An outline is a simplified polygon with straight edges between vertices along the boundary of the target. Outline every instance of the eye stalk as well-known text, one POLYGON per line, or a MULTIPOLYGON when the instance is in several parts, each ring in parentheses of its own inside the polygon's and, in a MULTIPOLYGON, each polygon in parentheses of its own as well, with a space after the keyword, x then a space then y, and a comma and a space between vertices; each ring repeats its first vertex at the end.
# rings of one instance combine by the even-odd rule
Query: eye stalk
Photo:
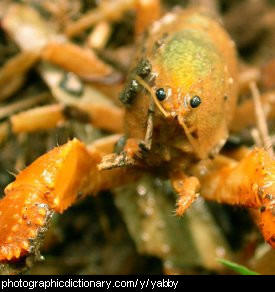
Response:
POLYGON ((156 96, 159 101, 162 101, 166 99, 167 95, 165 90, 163 89, 165 88, 160 88, 156 90, 156 96))
POLYGON ((202 102, 202 101, 200 97, 196 95, 197 96, 195 96, 190 100, 190 104, 192 108, 197 108, 202 102))

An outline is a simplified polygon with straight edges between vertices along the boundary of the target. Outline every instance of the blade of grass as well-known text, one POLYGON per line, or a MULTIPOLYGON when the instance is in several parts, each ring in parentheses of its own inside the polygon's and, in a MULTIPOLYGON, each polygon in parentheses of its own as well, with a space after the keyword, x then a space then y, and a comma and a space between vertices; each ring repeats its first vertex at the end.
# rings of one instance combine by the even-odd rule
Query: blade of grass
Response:
POLYGON ((217 261, 228 268, 242 275, 261 275, 243 266, 227 260, 222 259, 218 258, 217 261))

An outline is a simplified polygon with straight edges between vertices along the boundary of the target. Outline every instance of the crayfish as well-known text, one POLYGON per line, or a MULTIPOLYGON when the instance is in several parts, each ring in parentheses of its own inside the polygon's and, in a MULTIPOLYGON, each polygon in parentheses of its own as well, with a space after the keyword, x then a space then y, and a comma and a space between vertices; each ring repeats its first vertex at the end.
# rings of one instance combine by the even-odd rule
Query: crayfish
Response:
MULTIPOLYGON (((136 52, 123 89, 119 96, 123 108, 116 106, 109 101, 99 105, 74 102, 73 106, 92 116, 92 121, 97 127, 119 133, 97 140, 88 146, 76 139, 55 148, 39 158, 17 175, 15 180, 6 187, 5 196, 0 202, 0 260, 13 260, 24 256, 32 251, 32 243, 48 224, 53 212, 61 213, 77 201, 88 195, 95 195, 100 191, 114 188, 136 180, 146 171, 162 178, 169 178, 178 198, 176 205, 176 215, 182 216, 198 196, 223 203, 256 209, 259 217, 259 225, 265 239, 274 249, 275 245, 275 163, 271 149, 257 148, 251 150, 246 148, 238 153, 225 156, 222 150, 236 121, 241 121, 245 124, 246 117, 242 116, 237 104, 241 83, 239 79, 239 67, 235 44, 217 19, 206 11, 198 9, 177 9, 158 19, 161 14, 156 11, 148 23, 138 18, 144 25, 142 31, 147 29, 143 37, 139 31, 139 40, 141 44, 136 52)), ((94 82, 100 80, 99 76, 89 74, 89 59, 93 65, 94 56, 87 52, 83 62, 83 69, 80 73, 62 57, 53 55, 54 50, 67 50, 72 59, 76 58, 80 48, 72 44, 65 38, 60 40, 57 35, 46 35, 46 41, 37 40, 35 44, 25 43, 19 36, 21 20, 36 19, 35 12, 26 10, 24 15, 12 20, 12 15, 17 15, 19 8, 15 6, 7 14, 3 21, 3 27, 24 51, 35 48, 43 62, 38 67, 38 71, 42 72, 43 63, 47 62, 63 67, 79 76, 85 81, 94 82)), ((66 119, 65 113, 69 108, 61 104, 45 107, 47 115, 36 109, 21 113, 11 119, 16 132, 49 128, 66 119), (43 118, 35 124, 21 124, 17 122, 18 117, 22 122, 22 116, 27 120, 29 116, 43 118)), ((97 61, 94 66, 106 77, 105 81, 110 82, 120 78, 109 65, 97 61)), ((48 70, 41 74, 53 92, 58 94, 56 85, 60 80, 49 79, 48 70)), ((86 25, 84 21, 67 28, 67 37, 86 25)), ((93 93, 78 87, 64 94, 88 95, 93 93)), ((250 81, 250 86, 254 95, 258 93, 255 81, 250 81)), ((120 1, 127 7, 134 1, 120 1)), ((112 18, 106 9, 106 17, 112 18)))

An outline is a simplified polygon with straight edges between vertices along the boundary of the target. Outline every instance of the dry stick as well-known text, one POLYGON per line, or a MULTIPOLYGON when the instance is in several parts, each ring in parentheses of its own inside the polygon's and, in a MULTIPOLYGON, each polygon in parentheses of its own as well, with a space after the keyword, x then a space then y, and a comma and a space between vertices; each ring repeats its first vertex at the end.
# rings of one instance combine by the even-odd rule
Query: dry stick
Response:
POLYGON ((61 103, 41 106, 26 110, 13 115, 10 118, 11 128, 13 133, 31 132, 50 129, 63 124, 68 118, 74 118, 86 123, 91 123, 95 127, 112 132, 119 133, 123 133, 123 119, 124 111, 117 107, 91 103, 83 103, 79 102, 78 104, 65 105, 61 103))
POLYGON ((3 122, 1 123, 0 124, 0 145, 5 141, 9 134, 9 123, 7 122, 3 122))
POLYGON ((219 5, 217 0, 190 0, 189 3, 190 6, 199 7, 203 8, 209 11, 212 15, 217 16, 219 16, 219 5))
POLYGON ((21 112, 10 117, 11 128, 13 133, 34 132, 34 131, 51 129, 56 127, 59 123, 63 123, 65 119, 63 115, 63 105, 59 104, 54 104, 38 107, 21 112))
MULTIPOLYGON (((19 53, 17 55, 9 59, 5 64, 0 70, 0 87, 2 91, 4 89, 7 84, 8 83, 12 82, 13 79, 20 75, 24 75, 34 64, 39 59, 40 55, 41 54, 37 51, 27 51, 19 53)), ((0 94, 0 99, 1 101, 9 97, 9 95, 5 95, 1 96, 0 94)))
POLYGON ((47 92, 46 92, 39 94, 29 98, 15 102, 5 106, 2 106, 0 109, 0 119, 6 118, 7 117, 17 112, 21 111, 38 104, 41 102, 46 100, 51 97, 51 94, 47 92))
POLYGON ((270 137, 268 132, 268 128, 266 119, 262 105, 260 97, 260 93, 257 86, 255 81, 253 81, 249 83, 250 90, 251 90, 254 103, 255 107, 255 112, 257 124, 257 127, 261 137, 264 146, 271 156, 273 157, 274 155, 271 138, 270 137))
POLYGON ((250 132, 256 146, 259 147, 259 148, 264 146, 262 140, 260 136, 259 130, 255 128, 252 128, 250 132))
POLYGON ((100 21, 95 27, 91 34, 89 35, 88 40, 88 45, 90 48, 99 50, 104 48, 108 41, 112 31, 112 29, 110 25, 111 24, 106 21, 100 21))
POLYGON ((246 89, 250 82, 254 81, 258 82, 259 81, 261 77, 261 73, 259 68, 252 67, 248 67, 250 68, 247 68, 242 72, 239 74, 239 78, 238 81, 240 90, 246 89))
POLYGON ((77 35, 81 33, 86 29, 99 22, 108 20, 109 21, 117 19, 127 10, 131 8, 134 8, 136 0, 116 0, 105 3, 89 12, 85 14, 79 19, 72 23, 68 24, 65 30, 66 37, 72 37, 77 35))

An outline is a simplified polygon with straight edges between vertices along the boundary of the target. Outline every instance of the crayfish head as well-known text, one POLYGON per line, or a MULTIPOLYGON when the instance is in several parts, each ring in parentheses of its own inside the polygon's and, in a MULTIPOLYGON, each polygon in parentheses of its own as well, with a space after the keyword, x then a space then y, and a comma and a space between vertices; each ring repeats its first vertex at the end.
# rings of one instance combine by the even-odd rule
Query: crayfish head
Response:
MULTIPOLYGON (((228 47, 230 58, 225 55, 219 45, 214 38, 207 30, 194 28, 188 24, 184 28, 169 35, 161 47, 156 53, 153 59, 152 64, 153 71, 156 75, 152 89, 157 100, 157 105, 165 115, 165 117, 175 118, 183 129, 189 141, 192 145, 198 157, 202 159, 216 154, 226 141, 228 133, 228 125, 231 120, 233 111, 236 104, 237 93, 235 51, 226 35, 222 36, 228 47)), ((221 33, 220 29, 216 28, 221 33)), ((209 22, 210 27, 212 23, 209 22)))
MULTIPOLYGON (((170 81, 169 84, 162 82, 158 84, 158 78, 156 79, 154 88, 153 89, 156 97, 159 103, 158 108, 162 106, 162 112, 165 112, 164 119, 174 119, 182 129, 187 139, 193 147, 198 158, 203 159, 209 156, 214 156, 219 151, 226 141, 228 133, 228 122, 227 113, 225 110, 226 99, 221 92, 215 90, 215 85, 207 76, 206 78, 196 80, 190 84, 183 82, 181 86, 170 81)), ((167 80, 169 78, 162 78, 167 80)), ((159 114, 161 115, 161 110, 159 114)))

